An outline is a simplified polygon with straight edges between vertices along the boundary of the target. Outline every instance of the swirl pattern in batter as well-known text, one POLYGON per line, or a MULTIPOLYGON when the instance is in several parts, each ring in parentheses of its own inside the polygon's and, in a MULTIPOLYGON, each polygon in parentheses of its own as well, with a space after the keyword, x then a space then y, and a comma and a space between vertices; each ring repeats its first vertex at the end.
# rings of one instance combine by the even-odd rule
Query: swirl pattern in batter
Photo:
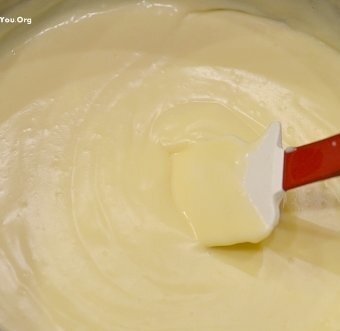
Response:
POLYGON ((232 135, 249 142, 256 140, 272 120, 282 121, 286 145, 302 144, 337 132, 340 124, 340 55, 327 45, 282 23, 236 11, 197 9, 194 1, 185 3, 140 1, 90 7, 56 14, 47 22, 42 21, 33 35, 0 61, 0 109, 7 109, 1 116, 0 137, 0 274, 0 322, 6 330, 106 331, 119 330, 169 331, 244 330, 334 331, 340 324, 340 185, 337 179, 303 188, 289 194, 285 203, 281 223, 273 235, 261 244, 214 249, 203 248, 196 241, 190 226, 175 204, 171 189, 171 154, 191 144, 232 135))

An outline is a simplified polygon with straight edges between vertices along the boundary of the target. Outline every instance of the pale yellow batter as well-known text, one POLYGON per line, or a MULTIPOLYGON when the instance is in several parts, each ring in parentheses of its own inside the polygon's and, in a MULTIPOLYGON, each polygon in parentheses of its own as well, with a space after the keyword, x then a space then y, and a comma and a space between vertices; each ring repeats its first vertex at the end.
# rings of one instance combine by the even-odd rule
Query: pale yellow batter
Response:
POLYGON ((254 149, 253 144, 247 144, 234 137, 228 136, 218 140, 209 140, 192 144, 176 152, 172 156, 171 186, 174 200, 177 207, 183 214, 192 227, 195 234, 200 243, 207 246, 223 246, 248 242, 257 243, 266 237, 271 229, 266 223, 251 200, 245 186, 245 175, 248 164, 246 155, 254 149))
POLYGON ((247 142, 255 141, 273 120, 282 121, 285 146, 297 145, 337 133, 340 127, 340 55, 335 49, 337 41, 326 27, 332 20, 317 24, 322 12, 317 1, 313 10, 305 10, 306 22, 303 29, 296 18, 308 1, 276 2, 273 10, 262 0, 253 8, 254 1, 179 1, 171 0, 154 2, 145 0, 139 2, 97 1, 88 2, 70 1, 52 5, 25 30, 21 27, 2 34, 0 66, 0 324, 4 331, 281 331, 338 331, 340 327, 340 181, 336 179, 302 188, 288 194, 283 207, 280 225, 269 238, 260 244, 207 249, 197 241, 189 223, 175 201, 171 183, 173 171, 172 156, 189 146, 235 136, 247 142), (277 18, 282 11, 288 14, 292 21, 273 21, 265 16, 277 18), (313 25, 310 35, 304 34, 313 25))

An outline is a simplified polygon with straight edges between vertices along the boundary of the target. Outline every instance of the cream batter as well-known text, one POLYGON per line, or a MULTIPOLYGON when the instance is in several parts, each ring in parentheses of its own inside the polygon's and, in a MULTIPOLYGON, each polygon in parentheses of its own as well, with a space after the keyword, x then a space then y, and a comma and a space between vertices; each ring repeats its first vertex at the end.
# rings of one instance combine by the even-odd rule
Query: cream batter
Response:
MULTIPOLYGON (((34 20, 24 36, 16 39, 16 31, 6 34, 1 46, 0 71, 0 222, 0 325, 7 331, 95 331, 129 330, 244 331, 282 330, 299 331, 332 331, 340 329, 340 179, 311 185, 288 194, 283 209, 280 224, 272 236, 260 244, 210 249, 205 248, 197 241, 189 223, 176 203, 171 185, 173 172, 172 156, 190 145, 235 136, 247 142, 255 141, 273 120, 282 121, 286 146, 303 144, 338 132, 340 125, 340 55, 333 47, 337 41, 320 25, 317 34, 308 35, 299 28, 261 16, 258 9, 247 11, 252 2, 229 3, 221 1, 85 2, 78 8, 73 1, 54 7, 39 20, 34 20)), ((310 11, 306 11, 310 25, 317 20, 310 11)))
POLYGON ((247 165, 247 155, 254 148, 253 144, 247 144, 234 137, 226 137, 219 140, 214 140, 193 144, 172 155, 172 163, 171 186, 174 200, 178 209, 183 213, 192 227, 199 242, 207 246, 223 246, 248 242, 256 243, 265 238, 270 230, 251 200, 245 186, 245 176, 247 165))

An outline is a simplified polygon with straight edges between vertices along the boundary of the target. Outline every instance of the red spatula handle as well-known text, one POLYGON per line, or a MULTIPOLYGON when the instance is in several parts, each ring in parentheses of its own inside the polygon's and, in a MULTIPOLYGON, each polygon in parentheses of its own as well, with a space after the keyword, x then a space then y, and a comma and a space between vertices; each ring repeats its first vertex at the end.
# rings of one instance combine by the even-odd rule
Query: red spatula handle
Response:
POLYGON ((285 151, 284 156, 283 188, 285 191, 294 188, 317 181, 337 176, 340 176, 340 134, 322 140, 295 148, 289 148, 285 151))

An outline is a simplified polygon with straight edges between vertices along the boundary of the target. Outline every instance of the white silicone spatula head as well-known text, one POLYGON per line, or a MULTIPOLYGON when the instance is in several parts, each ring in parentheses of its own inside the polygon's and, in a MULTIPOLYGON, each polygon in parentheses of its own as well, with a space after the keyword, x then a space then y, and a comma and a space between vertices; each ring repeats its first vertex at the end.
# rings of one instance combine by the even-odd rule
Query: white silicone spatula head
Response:
POLYGON ((282 185, 283 177, 284 155, 284 151, 282 147, 281 126, 279 122, 273 122, 257 145, 253 152, 249 153, 247 157, 248 161, 245 182, 245 187, 248 195, 263 220, 267 226, 269 232, 276 226, 279 220, 280 213, 279 206, 284 194, 282 185))
POLYGON ((301 146, 283 150, 281 142, 281 126, 279 122, 274 122, 270 126, 262 138, 257 144, 254 150, 247 155, 248 161, 245 182, 246 191, 251 201, 254 205, 267 227, 267 234, 276 226, 279 220, 280 212, 279 206, 283 196, 283 192, 300 186, 340 175, 340 134, 318 141, 301 146))

